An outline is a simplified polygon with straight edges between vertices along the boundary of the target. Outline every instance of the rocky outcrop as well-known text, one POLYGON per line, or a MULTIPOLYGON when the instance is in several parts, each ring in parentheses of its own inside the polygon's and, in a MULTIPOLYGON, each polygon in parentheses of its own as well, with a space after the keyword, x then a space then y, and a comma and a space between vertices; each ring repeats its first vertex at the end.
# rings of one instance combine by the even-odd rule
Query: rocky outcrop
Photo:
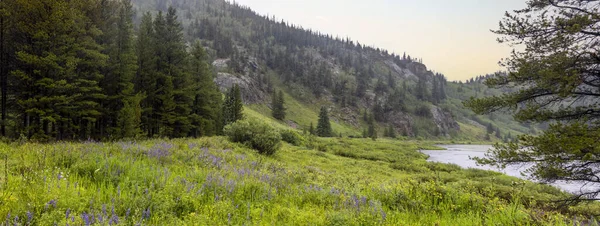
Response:
POLYGON ((243 101, 245 104, 249 104, 264 103, 268 96, 264 89, 263 91, 257 81, 253 79, 248 76, 237 76, 229 73, 219 72, 214 80, 221 92, 225 93, 228 90, 235 84, 236 84, 240 87, 243 101))
POLYGON ((442 109, 436 106, 432 106, 430 109, 432 117, 434 122, 437 126, 440 132, 445 135, 449 135, 451 131, 456 131, 460 130, 460 128, 459 124, 455 121, 450 112, 445 111, 442 109))
POLYGON ((411 116, 403 112, 391 112, 386 115, 387 118, 389 122, 393 127, 394 128, 396 133, 403 136, 413 136, 414 134, 411 124, 412 118, 411 116))

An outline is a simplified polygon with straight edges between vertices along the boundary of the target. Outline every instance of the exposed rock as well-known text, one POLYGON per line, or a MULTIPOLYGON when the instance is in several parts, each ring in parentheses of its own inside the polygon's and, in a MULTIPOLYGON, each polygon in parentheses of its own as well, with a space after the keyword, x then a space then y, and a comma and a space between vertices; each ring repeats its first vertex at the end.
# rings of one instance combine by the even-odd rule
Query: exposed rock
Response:
POLYGON ((426 73, 428 71, 426 66, 424 64, 416 62, 412 62, 406 66, 412 72, 417 75, 422 75, 426 73))
POLYGON ((434 123, 437 125, 439 130, 442 134, 449 135, 449 132, 454 131, 458 131, 460 128, 459 124, 457 123, 449 112, 447 112, 436 106, 432 106, 430 109, 434 123))
POLYGON ((212 64, 214 68, 218 71, 223 71, 227 69, 228 68, 228 64, 230 60, 230 59, 226 58, 228 59, 216 59, 212 64))
POLYGON ((403 112, 391 112, 386 115, 387 118, 389 122, 393 127, 398 134, 405 136, 410 136, 414 135, 414 133, 411 126, 412 117, 409 115, 403 112))
POLYGON ((221 92, 225 92, 231 88, 235 83, 240 87, 243 101, 245 104, 249 104, 264 103, 268 96, 260 87, 257 81, 247 76, 236 76, 232 74, 227 73, 219 72, 217 76, 214 80, 221 92))

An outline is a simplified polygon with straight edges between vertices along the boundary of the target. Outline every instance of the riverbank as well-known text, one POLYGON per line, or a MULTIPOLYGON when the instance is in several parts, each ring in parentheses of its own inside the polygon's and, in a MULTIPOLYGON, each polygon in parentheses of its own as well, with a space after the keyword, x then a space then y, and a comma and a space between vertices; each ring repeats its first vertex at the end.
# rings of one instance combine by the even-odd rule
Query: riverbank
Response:
POLYGON ((598 210, 597 206, 591 205, 560 209, 550 201, 567 195, 553 187, 540 185, 489 171, 466 169, 453 165, 427 162, 425 156, 417 149, 430 147, 430 142, 362 139, 315 138, 306 146, 284 145, 274 156, 265 157, 239 144, 231 143, 221 136, 212 138, 104 143, 75 143, 7 145, 0 146, 1 154, 7 154, 7 178, 2 176, 0 215, 22 224, 39 225, 58 224, 83 225, 87 223, 106 224, 112 221, 124 225, 141 223, 147 225, 168 224, 239 225, 243 224, 294 225, 324 225, 332 223, 343 225, 377 224, 382 225, 463 225, 516 224, 568 225, 572 214, 588 215, 590 211, 598 210))

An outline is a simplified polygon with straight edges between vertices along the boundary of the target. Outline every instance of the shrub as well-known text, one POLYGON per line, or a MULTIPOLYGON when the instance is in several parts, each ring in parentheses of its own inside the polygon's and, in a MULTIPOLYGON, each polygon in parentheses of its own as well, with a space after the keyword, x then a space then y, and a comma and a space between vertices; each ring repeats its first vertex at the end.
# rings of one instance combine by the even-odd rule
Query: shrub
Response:
POLYGON ((295 131, 291 130, 282 130, 280 133, 282 140, 286 142, 295 146, 299 146, 303 144, 304 142, 304 138, 299 134, 295 131))
POLYGON ((280 148, 281 140, 281 136, 275 129, 268 125, 254 120, 241 120, 224 127, 224 132, 230 141, 244 144, 245 145, 256 150, 260 153, 266 155, 272 155, 280 148))

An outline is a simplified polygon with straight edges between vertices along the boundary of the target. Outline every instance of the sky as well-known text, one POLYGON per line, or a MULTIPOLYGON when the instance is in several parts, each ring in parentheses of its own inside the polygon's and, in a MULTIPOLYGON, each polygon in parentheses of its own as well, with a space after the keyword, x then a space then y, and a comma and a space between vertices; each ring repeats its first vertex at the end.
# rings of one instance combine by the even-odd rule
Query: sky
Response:
POLYGON ((335 36, 348 37, 363 44, 381 48, 401 55, 405 52, 412 57, 422 58, 428 69, 444 74, 450 80, 465 80, 475 76, 496 72, 503 69, 497 64, 501 59, 509 56, 512 48, 506 44, 499 44, 496 40, 499 36, 489 31, 497 28, 505 12, 525 8, 525 0, 235 0, 239 4, 247 6, 260 14, 274 16, 279 20, 283 20, 310 29, 335 36))

